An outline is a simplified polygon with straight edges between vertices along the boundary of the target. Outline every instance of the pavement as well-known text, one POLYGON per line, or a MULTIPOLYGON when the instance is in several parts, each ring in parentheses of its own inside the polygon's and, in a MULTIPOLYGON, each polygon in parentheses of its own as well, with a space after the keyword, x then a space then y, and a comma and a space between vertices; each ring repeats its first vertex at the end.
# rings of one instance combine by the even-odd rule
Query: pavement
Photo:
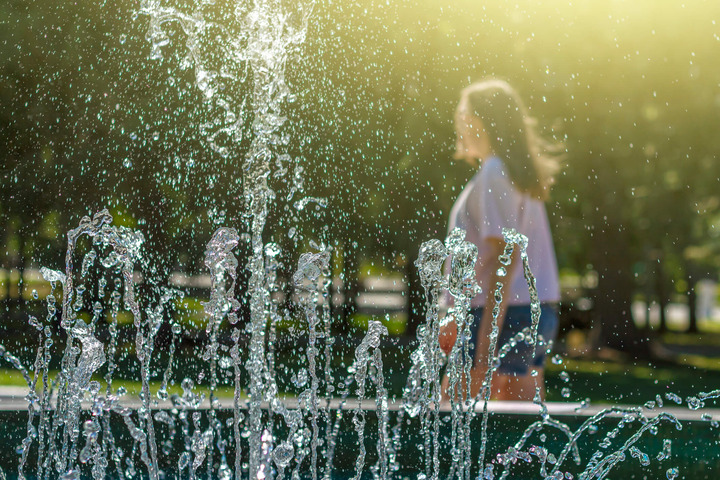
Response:
MULTIPOLYGON (((650 420, 662 414, 669 414, 682 421, 720 421, 720 409, 706 408, 695 410, 680 406, 666 406, 650 409, 643 406, 595 404, 583 404, 575 402, 548 402, 544 405, 551 417, 576 417, 587 418, 599 415, 619 418, 630 412, 640 412, 650 420)), ((492 414, 527 416, 541 416, 541 407, 531 402, 491 401, 487 405, 488 412, 492 414)), ((27 388, 11 386, 0 386, 0 411, 27 411, 28 405, 25 399, 27 388)), ((329 405, 332 410, 343 409, 351 411, 359 407, 366 411, 375 411, 377 407, 374 399, 365 399, 360 402, 352 398, 345 401, 339 398, 332 398, 329 405)), ((127 398, 120 402, 123 406, 136 409, 142 406, 138 398, 127 398)), ((298 409, 298 398, 289 397, 282 400, 287 408, 298 409)), ((232 409, 234 402, 233 398, 219 398, 221 409, 232 409)), ((170 409, 174 407, 169 401, 155 403, 152 409, 170 409)), ((396 411, 402 408, 401 401, 388 401, 388 411, 396 411)), ((450 404, 444 401, 439 408, 441 412, 450 412, 450 404)), ((209 410, 209 401, 205 400, 198 410, 209 410)), ((484 404, 480 401, 474 409, 479 413, 483 411, 484 404)), ((84 401, 83 408, 90 408, 89 403, 84 401)), ((269 404, 263 404, 262 409, 269 409, 269 404)), ((244 401, 240 408, 247 408, 244 401)))

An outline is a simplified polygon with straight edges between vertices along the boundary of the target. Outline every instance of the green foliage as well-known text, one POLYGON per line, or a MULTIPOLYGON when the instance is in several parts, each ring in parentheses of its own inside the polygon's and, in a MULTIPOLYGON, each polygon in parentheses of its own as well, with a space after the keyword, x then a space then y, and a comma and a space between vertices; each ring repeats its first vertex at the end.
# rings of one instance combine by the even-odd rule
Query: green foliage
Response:
MULTIPOLYGON (((544 137, 565 143, 568 158, 548 204, 561 267, 581 273, 595 269, 603 280, 608 272, 623 267, 633 289, 648 281, 659 258, 665 266, 666 281, 680 282, 700 265, 709 271, 720 266, 720 197, 718 193, 720 137, 716 136, 720 45, 715 23, 720 20, 720 5, 712 2, 665 3, 658 9, 655 1, 510 4, 464 0, 446 3, 419 0, 408 2, 318 2, 305 44, 286 72, 298 99, 288 105, 290 153, 304 169, 306 195, 329 198, 328 208, 294 209, 290 177, 271 179, 277 194, 265 237, 284 246, 283 271, 293 269, 295 250, 311 238, 335 246, 338 251, 388 265, 401 255, 411 262, 421 242, 444 236, 450 206, 473 171, 451 160, 454 141, 452 120, 459 90, 475 79, 492 76, 509 79, 526 99, 544 137), (644 273, 634 277, 631 267, 640 263, 644 273)), ((220 223, 246 230, 241 170, 249 136, 236 144, 229 159, 220 157, 203 141, 203 126, 216 117, 194 85, 193 69, 184 67, 185 37, 180 28, 168 26, 171 40, 162 60, 150 60, 145 17, 133 15, 134 2, 97 3, 15 2, 0 5, 5 27, 0 34, 0 223, 6 226, 0 256, 2 266, 61 265, 65 248, 64 233, 84 215, 109 206, 123 225, 139 227, 146 233, 149 269, 160 277, 174 269, 195 273, 204 271, 202 254, 211 233, 220 223)), ((239 111, 248 106, 247 82, 231 86, 239 111)), ((221 66, 224 58, 218 50, 213 61, 221 66)))
POLYGON ((187 297, 175 300, 175 309, 174 319, 179 323, 194 329, 203 329, 207 323, 208 319, 203 306, 203 301, 197 298, 187 297))
POLYGON ((365 331, 367 330, 370 321, 380 321, 388 330, 388 334, 391 336, 397 336, 401 335, 405 332, 407 324, 407 315, 403 313, 388 314, 384 316, 355 313, 350 317, 349 322, 352 327, 365 331))
POLYGON ((670 364, 661 366, 649 364, 631 364, 621 362, 574 359, 566 359, 562 365, 548 365, 546 373, 548 401, 582 401, 588 398, 595 403, 620 403, 630 405, 641 405, 648 401, 654 400, 656 395, 661 395, 670 392, 685 398, 710 389, 720 381, 720 369, 717 361, 703 356, 706 365, 702 366, 670 364), (564 398, 561 393, 563 388, 570 388, 570 398, 564 398), (568 373, 568 381, 563 380, 559 374, 564 371, 568 373))

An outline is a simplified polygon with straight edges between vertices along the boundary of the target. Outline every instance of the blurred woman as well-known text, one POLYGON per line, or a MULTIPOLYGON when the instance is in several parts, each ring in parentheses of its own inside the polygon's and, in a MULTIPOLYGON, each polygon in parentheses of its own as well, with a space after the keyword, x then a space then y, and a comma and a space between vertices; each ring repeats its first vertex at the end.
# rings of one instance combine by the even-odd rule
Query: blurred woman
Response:
MULTIPOLYGON (((471 370, 471 395, 476 396, 480 389, 488 368, 489 339, 492 327, 492 312, 496 302, 494 293, 497 282, 504 284, 497 321, 500 332, 494 356, 502 345, 531 324, 530 296, 523 272, 518 247, 514 251, 511 266, 503 277, 498 271, 502 265, 498 258, 504 251, 503 228, 513 228, 529 238, 527 250, 531 269, 536 278, 541 309, 538 333, 547 341, 553 340, 557 335, 558 321, 556 305, 560 298, 557 265, 544 201, 548 199, 553 176, 557 169, 557 158, 552 153, 556 148, 544 142, 534 131, 533 122, 519 96, 511 86, 501 80, 487 80, 472 85, 463 90, 455 115, 455 125, 457 137, 455 157, 466 161, 478 170, 462 191, 451 210, 448 231, 458 227, 466 231, 466 239, 478 246, 479 256, 476 266, 476 279, 483 291, 471 301, 472 333, 470 352, 473 363, 471 370)), ((544 396, 544 377, 545 347, 532 349, 526 342, 520 342, 502 361, 494 377, 492 388, 493 397, 499 400, 533 400, 537 384, 544 396)), ((449 354, 457 336, 457 327, 452 320, 440 330, 440 347, 449 354)), ((447 391, 448 380, 445 376, 444 385, 447 391)))

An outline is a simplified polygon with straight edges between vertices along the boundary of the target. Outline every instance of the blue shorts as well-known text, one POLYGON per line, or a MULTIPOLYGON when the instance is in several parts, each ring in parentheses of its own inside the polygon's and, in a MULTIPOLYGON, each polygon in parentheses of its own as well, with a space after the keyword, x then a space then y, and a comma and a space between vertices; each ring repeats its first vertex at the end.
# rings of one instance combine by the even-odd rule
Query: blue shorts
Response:
MULTIPOLYGON (((537 345, 533 353, 530 343, 524 341, 518 342, 502 360, 496 372, 507 375, 527 375, 529 371, 529 366, 540 367, 544 366, 546 355, 547 343, 554 340, 557 334, 559 321, 556 307, 551 304, 541 304, 541 314, 538 329, 538 336, 542 336, 545 342, 543 346, 537 345)), ((499 335, 497 349, 501 349, 503 345, 507 344, 511 338, 526 328, 530 329, 532 323, 530 306, 526 305, 508 306, 504 323, 499 335)), ((471 338, 469 346, 470 358, 474 358, 477 336, 484 309, 484 307, 472 308, 469 314, 473 316, 473 323, 471 327, 471 338)), ((485 356, 488 352, 480 352, 485 356)))

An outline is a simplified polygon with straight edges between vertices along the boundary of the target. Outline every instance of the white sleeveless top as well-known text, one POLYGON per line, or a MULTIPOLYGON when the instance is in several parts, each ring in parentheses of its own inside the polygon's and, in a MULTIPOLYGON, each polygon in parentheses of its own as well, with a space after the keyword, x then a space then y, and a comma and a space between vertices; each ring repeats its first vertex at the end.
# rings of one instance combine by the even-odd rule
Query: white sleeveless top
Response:
MULTIPOLYGON (((479 171, 467 184, 457 199, 450 213, 448 232, 457 227, 466 230, 466 240, 476 244, 480 253, 476 266, 476 278, 483 291, 472 300, 472 307, 485 306, 487 295, 493 287, 488 285, 491 272, 487 259, 489 247, 487 238, 497 238, 503 241, 502 228, 513 228, 528 237, 527 251, 531 270, 535 277, 540 302, 558 302, 560 297, 557 263, 546 211, 543 202, 529 194, 523 193, 514 188, 505 170, 503 162, 497 156, 483 161, 479 171)), ((518 260, 513 266, 513 281, 509 291, 506 285, 503 291, 509 305, 530 305, 530 298, 519 255, 518 260)), ((450 263, 446 262, 446 272, 450 263)))

